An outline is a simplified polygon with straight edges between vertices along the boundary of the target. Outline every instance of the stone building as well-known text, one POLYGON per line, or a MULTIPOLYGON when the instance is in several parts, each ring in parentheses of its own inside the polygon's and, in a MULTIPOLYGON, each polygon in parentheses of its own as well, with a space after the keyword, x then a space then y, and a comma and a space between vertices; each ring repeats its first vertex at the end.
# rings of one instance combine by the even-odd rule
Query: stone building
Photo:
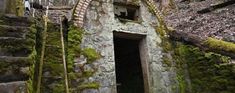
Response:
MULTIPOLYGON (((91 65, 87 65, 85 69, 91 69, 93 65, 98 68, 94 76, 90 77, 87 81, 92 82, 98 82, 100 85, 100 89, 86 90, 82 93, 127 93, 128 91, 132 93, 173 93, 172 88, 176 82, 175 81, 175 72, 171 70, 166 70, 162 62, 162 49, 160 45, 161 41, 159 34, 156 33, 156 29, 157 21, 156 17, 149 11, 148 6, 144 1, 136 0, 95 0, 91 1, 89 7, 85 8, 85 3, 89 3, 89 0, 84 0, 83 6, 80 11, 85 11, 85 15, 83 12, 77 13, 79 18, 83 18, 82 23, 76 20, 76 15, 74 21, 78 23, 77 25, 81 25, 85 30, 85 34, 82 41, 81 48, 92 48, 96 50, 101 56, 101 58, 97 60, 91 65), (80 17, 83 14, 84 14, 84 17, 80 17)), ((84 64, 83 62, 87 60, 82 56, 76 60, 75 64, 84 64)), ((75 11, 79 11, 79 8, 78 9, 75 11)), ((79 68, 76 70, 79 71, 79 68)))
MULTIPOLYGON (((151 13, 148 6, 145 1, 137 0, 102 0, 104 1, 96 0, 80 0, 78 3, 74 13, 74 17, 75 18, 71 19, 73 9, 67 6, 59 7, 56 5, 49 6, 48 14, 49 16, 49 20, 54 23, 60 23, 59 17, 65 15, 69 20, 74 22, 77 27, 84 29, 84 35, 81 44, 77 46, 80 46, 83 50, 90 49, 94 49, 99 55, 99 59, 93 60, 94 62, 90 63, 88 58, 84 54, 77 56, 74 60, 74 69, 75 74, 83 73, 82 70, 89 74, 90 72, 94 73, 92 75, 81 81, 85 84, 91 82, 96 82, 99 86, 98 88, 88 88, 82 89, 82 93, 129 93, 127 92, 136 93, 173 93, 177 91, 177 87, 172 91, 173 87, 176 86, 176 74, 174 70, 167 67, 162 63, 163 51, 160 45, 162 41, 161 40, 160 35, 156 33, 156 27, 158 23, 155 15, 151 13)), ((42 90, 46 93, 51 93, 48 91, 54 91, 56 84, 61 81, 59 74, 57 79, 49 79, 53 71, 44 71, 43 74, 44 75, 43 86, 45 86, 42 90), (46 83, 50 81, 55 83, 46 83)), ((72 84, 71 88, 73 89, 72 85, 73 86, 80 86, 80 80, 78 77, 72 84)), ((50 51, 45 56, 53 55, 50 51)))
MULTIPOLYGON (((190 40, 194 43, 195 40, 190 38, 189 34, 182 34, 187 38, 179 42, 173 37, 169 38, 164 30, 169 30, 159 16, 164 15, 164 13, 157 14, 156 6, 162 7, 158 9, 162 12, 168 13, 168 8, 167 4, 172 3, 171 0, 164 1, 159 4, 155 4, 153 0, 83 0, 68 2, 60 4, 66 0, 36 0, 36 2, 42 1, 43 8, 40 10, 41 14, 45 13, 45 6, 49 5, 48 16, 49 20, 47 26, 47 37, 45 47, 45 57, 43 60, 44 64, 42 74, 40 77, 37 63, 41 55, 43 39, 44 23, 42 18, 35 18, 34 22, 26 17, 10 16, 6 16, 0 17, 1 30, 0 37, 0 67, 0 91, 6 93, 19 93, 17 92, 28 93, 25 91, 33 91, 38 88, 36 79, 43 78, 39 87, 42 93, 65 93, 64 76, 62 60, 62 54, 61 35, 60 31, 65 31, 65 41, 67 53, 67 68, 68 72, 66 74, 69 78, 69 88, 72 93, 165 93, 234 93, 235 82, 234 78, 234 63, 229 57, 214 53, 205 51, 201 51, 198 47, 192 46, 185 41, 190 40), (62 26, 60 16, 67 17, 68 21, 63 19, 62 26), (36 24, 34 27, 30 24, 36 24)), ((199 24, 188 14, 187 18, 180 21, 190 20, 179 26, 181 22, 176 20, 177 13, 173 13, 166 21, 175 27, 177 31, 184 29, 189 30, 196 25, 183 27, 190 23, 199 24)), ((229 45, 228 50, 222 51, 222 54, 226 52, 234 54, 234 43, 230 43, 212 39, 216 46, 218 42, 222 45, 229 45)), ((195 3, 187 0, 181 1, 175 4, 184 3, 184 6, 178 5, 180 7, 188 7, 188 4, 195 6, 202 3, 206 4, 210 7, 207 2, 212 0, 205 0, 195 3)), ((234 3, 233 6, 229 6, 220 13, 233 15, 234 11, 234 3)), ((3 6, 6 0, 0 1, 0 9, 1 13, 6 13, 6 6, 3 6)), ((195 18, 202 20, 199 14, 195 18)), ((227 16, 226 20, 230 20, 231 16, 227 16)), ((235 21, 233 17, 230 23, 231 24, 235 21)), ((184 12, 180 17, 185 18, 184 12)), ((202 30, 207 31, 207 26, 202 30)), ((230 25, 231 29, 234 29, 233 25, 230 25)), ((220 18, 218 14, 215 18, 220 18)), ((202 29, 197 29, 199 33, 202 29)), ((233 41, 233 35, 231 40, 227 41, 233 41)))

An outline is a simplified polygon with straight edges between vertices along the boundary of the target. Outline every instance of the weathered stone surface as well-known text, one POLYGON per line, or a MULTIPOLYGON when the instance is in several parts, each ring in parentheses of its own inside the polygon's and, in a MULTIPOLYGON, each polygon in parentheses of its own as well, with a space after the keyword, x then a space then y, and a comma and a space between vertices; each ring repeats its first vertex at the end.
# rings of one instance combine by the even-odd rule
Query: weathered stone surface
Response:
POLYGON ((26 81, 18 81, 16 82, 12 82, 4 83, 0 83, 0 92, 3 93, 27 93, 27 92, 26 88, 27 90, 26 81))
POLYGON ((6 1, 5 3, 6 0, 1 0, 0 3, 0 14, 4 13, 5 11, 5 5, 6 1))
POLYGON ((51 22, 56 23, 60 23, 60 18, 61 16, 65 16, 65 17, 69 19, 67 20, 71 20, 72 13, 71 9, 72 10, 72 8, 67 10, 49 10, 48 13, 48 18, 49 18, 51 22))
POLYGON ((93 89, 89 89, 82 91, 82 93, 101 93, 97 90, 93 89))
POLYGON ((25 17, 19 17, 11 15, 5 15, 0 18, 0 22, 1 26, 0 27, 0 60, 0 92, 3 93, 27 93, 27 89, 26 82, 29 78, 29 66, 33 63, 33 59, 28 56, 31 54, 34 47, 35 41, 35 31, 30 29, 29 26, 31 25, 32 21, 29 19, 25 17))

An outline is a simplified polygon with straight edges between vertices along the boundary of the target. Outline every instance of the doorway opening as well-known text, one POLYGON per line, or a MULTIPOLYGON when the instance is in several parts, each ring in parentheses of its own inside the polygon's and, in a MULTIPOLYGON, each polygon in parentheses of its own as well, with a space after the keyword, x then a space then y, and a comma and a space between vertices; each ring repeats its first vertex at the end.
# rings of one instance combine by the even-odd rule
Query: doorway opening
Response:
POLYGON ((123 38, 124 35, 118 36, 118 35, 114 33, 114 45, 115 61, 115 65, 117 89, 117 93, 146 93, 145 90, 145 77, 142 68, 143 68, 141 58, 140 48, 139 48, 141 41, 141 39, 133 39, 123 38))

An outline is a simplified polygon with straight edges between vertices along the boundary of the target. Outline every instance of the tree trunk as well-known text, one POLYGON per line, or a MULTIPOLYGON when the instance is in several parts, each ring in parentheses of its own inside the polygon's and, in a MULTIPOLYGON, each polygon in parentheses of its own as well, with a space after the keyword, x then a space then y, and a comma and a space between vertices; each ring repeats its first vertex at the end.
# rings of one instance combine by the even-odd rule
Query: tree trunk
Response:
POLYGON ((205 51, 215 52, 216 53, 231 57, 233 59, 235 59, 235 44, 231 42, 227 42, 225 41, 219 40, 212 38, 203 38, 199 36, 192 34, 180 31, 173 31, 169 33, 171 39, 181 41, 186 42, 190 44, 194 45, 205 51))

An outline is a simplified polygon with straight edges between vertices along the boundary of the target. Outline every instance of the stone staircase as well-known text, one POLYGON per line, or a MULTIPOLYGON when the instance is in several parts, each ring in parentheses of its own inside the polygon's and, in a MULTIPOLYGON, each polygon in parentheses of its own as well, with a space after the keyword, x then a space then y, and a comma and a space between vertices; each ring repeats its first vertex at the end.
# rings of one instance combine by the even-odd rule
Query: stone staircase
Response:
POLYGON ((41 93, 64 93, 64 81, 63 76, 64 76, 63 72, 64 72, 63 68, 62 55, 62 50, 60 34, 60 25, 58 24, 52 23, 48 23, 47 35, 45 47, 44 63, 43 68, 42 76, 41 89, 41 93))
POLYGON ((7 16, 5 15, 0 18, 0 92, 3 93, 26 93, 27 91, 26 82, 29 78, 29 68, 32 63, 32 61, 30 57, 29 57, 33 50, 35 43, 35 33, 34 33, 30 30, 30 26, 32 22, 27 18, 25 17, 7 16))
POLYGON ((74 11, 74 20, 73 18, 74 22, 74 26, 75 25, 79 27, 83 27, 84 21, 84 17, 87 9, 89 5, 92 0, 79 0, 79 1, 75 7, 76 7, 74 11))

